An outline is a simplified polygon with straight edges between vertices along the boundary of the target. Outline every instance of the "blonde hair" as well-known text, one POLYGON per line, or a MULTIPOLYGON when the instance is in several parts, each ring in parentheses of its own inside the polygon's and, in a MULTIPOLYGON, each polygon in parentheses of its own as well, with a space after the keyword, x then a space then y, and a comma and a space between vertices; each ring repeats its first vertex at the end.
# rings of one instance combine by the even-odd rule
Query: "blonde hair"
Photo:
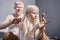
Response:
POLYGON ((34 10, 37 12, 35 13, 39 13, 39 8, 35 5, 28 5, 26 9, 26 12, 32 12, 34 10))
MULTIPOLYGON (((38 13, 39 13, 39 8, 35 5, 28 5, 26 8, 24 17, 27 16, 27 12, 31 12, 35 10, 37 14, 38 13)), ((39 14, 37 15, 39 16, 39 14)))
POLYGON ((31 12, 35 10, 36 12, 37 14, 38 12, 38 21, 39 19, 39 8, 35 5, 28 5, 26 8, 24 17, 23 18, 24 20, 26 16, 27 18, 28 14, 27 12, 31 12))
POLYGON ((14 3, 16 4, 21 4, 19 3, 24 4, 22 0, 19 0, 14 3))
POLYGON ((14 4, 14 8, 15 8, 17 4, 21 4, 24 8, 24 4, 22 0, 18 0, 20 1, 16 1, 14 4))

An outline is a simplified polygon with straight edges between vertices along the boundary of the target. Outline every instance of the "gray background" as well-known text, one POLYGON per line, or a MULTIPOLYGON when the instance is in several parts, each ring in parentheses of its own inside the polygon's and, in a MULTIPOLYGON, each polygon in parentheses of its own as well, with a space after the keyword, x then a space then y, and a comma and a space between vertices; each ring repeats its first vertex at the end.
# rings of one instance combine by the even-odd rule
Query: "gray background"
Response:
MULTIPOLYGON (((49 20, 49 23, 45 26, 47 26, 45 31, 48 36, 55 37, 55 36, 60 37, 60 0, 23 0, 23 1, 25 5, 25 8, 28 4, 36 4, 40 9, 40 15, 41 17, 41 13, 44 12, 46 13, 46 18, 48 22, 49 20), (35 3, 35 2, 36 2, 37 3, 35 3)), ((2 23, 5 18, 8 14, 12 14, 14 12, 13 5, 14 7, 14 2, 17 0, 0 0, 0 25, 2 23)), ((6 31, 6 29, 2 30, 0 30, 0 32, 6 31)))
POLYGON ((40 16, 41 14, 41 13, 45 12, 46 14, 46 20, 50 22, 45 26, 47 26, 45 32, 46 30, 46 34, 49 36, 54 37, 59 37, 60 39, 60 0, 36 0, 36 4, 40 9, 40 16))

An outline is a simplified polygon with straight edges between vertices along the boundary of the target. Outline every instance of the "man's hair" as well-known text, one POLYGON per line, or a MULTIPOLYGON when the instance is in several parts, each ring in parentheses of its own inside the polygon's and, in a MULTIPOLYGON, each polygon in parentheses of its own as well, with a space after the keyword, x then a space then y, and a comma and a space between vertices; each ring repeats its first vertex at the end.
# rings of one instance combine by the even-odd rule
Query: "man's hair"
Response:
POLYGON ((14 10, 16 8, 17 4, 21 4, 23 7, 24 9, 24 5, 23 1, 19 0, 20 1, 16 1, 14 4, 14 10))
POLYGON ((23 1, 21 0, 18 1, 17 2, 16 0, 15 5, 18 4, 22 3, 24 5, 23 1))

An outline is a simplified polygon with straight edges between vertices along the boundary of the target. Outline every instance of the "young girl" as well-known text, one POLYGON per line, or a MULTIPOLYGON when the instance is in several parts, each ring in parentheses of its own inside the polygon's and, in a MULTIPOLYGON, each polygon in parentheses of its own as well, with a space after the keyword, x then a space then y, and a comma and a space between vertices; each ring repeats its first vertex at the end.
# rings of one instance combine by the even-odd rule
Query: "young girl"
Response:
POLYGON ((25 40, 37 40, 38 35, 40 31, 39 29, 43 26, 45 25, 45 24, 41 22, 39 24, 39 8, 35 5, 28 5, 25 12, 24 20, 25 32, 25 40))

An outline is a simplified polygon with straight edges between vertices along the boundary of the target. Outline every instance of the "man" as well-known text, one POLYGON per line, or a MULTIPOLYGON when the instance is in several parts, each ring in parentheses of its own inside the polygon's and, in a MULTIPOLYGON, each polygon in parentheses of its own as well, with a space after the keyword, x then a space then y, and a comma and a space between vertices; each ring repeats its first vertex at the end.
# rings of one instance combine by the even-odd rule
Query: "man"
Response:
POLYGON ((22 11, 23 13, 24 4, 21 0, 20 1, 16 1, 14 5, 14 7, 15 13, 12 14, 7 16, 3 23, 0 25, 0 30, 3 29, 7 28, 8 26, 8 32, 4 33, 4 40, 19 40, 20 35, 19 37, 20 34, 19 31, 20 33, 19 28, 21 31, 22 27, 22 23, 21 23, 23 16, 22 11))

